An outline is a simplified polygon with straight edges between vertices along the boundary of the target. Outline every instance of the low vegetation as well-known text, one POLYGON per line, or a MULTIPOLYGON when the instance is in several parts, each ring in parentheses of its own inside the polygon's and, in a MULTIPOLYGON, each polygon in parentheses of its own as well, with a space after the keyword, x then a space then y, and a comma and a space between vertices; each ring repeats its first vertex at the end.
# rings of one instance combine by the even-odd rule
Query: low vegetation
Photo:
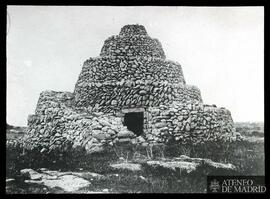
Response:
POLYGON ((48 153, 41 153, 40 150, 26 150, 17 142, 8 142, 6 149, 6 177, 15 179, 14 183, 7 187, 7 193, 63 193, 64 191, 58 188, 53 189, 40 185, 25 183, 25 177, 20 175, 20 170, 26 168, 31 168, 35 170, 42 168, 61 171, 89 171, 101 174, 105 177, 98 180, 91 181, 91 186, 81 189, 80 193, 100 191, 107 189, 111 192, 148 193, 205 192, 206 186, 206 176, 210 174, 223 175, 264 175, 264 142, 250 142, 247 138, 241 141, 227 142, 210 142, 199 145, 177 145, 171 144, 166 147, 160 146, 137 147, 133 145, 129 145, 114 147, 108 147, 102 153, 92 154, 88 154, 83 148, 77 147, 76 149, 68 147, 64 150, 56 149, 48 153), (165 170, 161 168, 154 169, 145 163, 148 160, 163 160, 181 156, 184 155, 191 157, 207 158, 217 162, 234 164, 237 168, 235 172, 224 173, 224 171, 210 169, 205 165, 201 165, 194 171, 190 173, 165 170), (109 164, 122 162, 141 163, 142 170, 133 172, 124 170, 122 171, 112 169, 109 164))

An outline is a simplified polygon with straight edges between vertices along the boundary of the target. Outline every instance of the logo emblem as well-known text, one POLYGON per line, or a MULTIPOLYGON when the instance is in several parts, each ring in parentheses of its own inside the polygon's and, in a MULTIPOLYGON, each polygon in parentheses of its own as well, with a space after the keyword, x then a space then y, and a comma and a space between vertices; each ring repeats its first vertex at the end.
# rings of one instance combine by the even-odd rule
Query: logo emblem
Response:
POLYGON ((215 178, 214 180, 212 180, 209 187, 212 192, 218 192, 219 188, 220 190, 219 180, 218 182, 215 178))

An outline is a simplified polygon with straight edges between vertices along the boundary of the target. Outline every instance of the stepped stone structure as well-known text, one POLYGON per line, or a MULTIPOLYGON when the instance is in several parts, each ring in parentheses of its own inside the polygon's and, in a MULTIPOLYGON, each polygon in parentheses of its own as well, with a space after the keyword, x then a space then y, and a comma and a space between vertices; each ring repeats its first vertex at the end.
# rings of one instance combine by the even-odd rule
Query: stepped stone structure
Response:
POLYGON ((81 146, 91 153, 103 150, 106 144, 113 146, 115 144, 129 142, 140 145, 165 144, 172 140, 181 144, 191 143, 196 144, 211 140, 226 140, 234 137, 235 132, 230 112, 224 108, 218 108, 214 105, 210 106, 203 104, 200 91, 196 86, 186 84, 181 65, 176 62, 167 60, 165 54, 159 41, 148 36, 146 29, 141 25, 125 25, 121 30, 119 35, 109 37, 104 43, 99 56, 85 61, 80 74, 73 93, 67 92, 43 91, 40 96, 34 115, 30 115, 28 119, 28 132, 25 138, 25 145, 32 148, 37 147, 44 151, 63 146, 68 142, 72 143, 73 147, 81 146))

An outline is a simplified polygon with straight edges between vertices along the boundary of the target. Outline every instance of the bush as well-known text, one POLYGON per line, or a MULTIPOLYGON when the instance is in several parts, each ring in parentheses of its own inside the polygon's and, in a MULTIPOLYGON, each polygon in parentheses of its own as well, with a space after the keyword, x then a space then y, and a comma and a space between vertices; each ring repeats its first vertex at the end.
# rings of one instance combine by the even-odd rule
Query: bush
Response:
POLYGON ((23 166, 21 161, 18 161, 22 159, 23 149, 19 144, 13 143, 7 143, 6 148, 6 176, 9 177, 13 178, 19 175, 20 174, 20 170, 23 166))
POLYGON ((166 157, 178 157, 181 155, 186 155, 190 157, 207 158, 217 162, 230 163, 235 165, 239 171, 244 175, 264 175, 264 164, 265 160, 264 155, 264 143, 256 143, 250 142, 246 140, 241 141, 227 142, 206 142, 203 144, 194 145, 190 144, 182 145, 175 145, 171 144, 166 147, 164 152, 166 157))
POLYGON ((234 164, 242 175, 264 175, 264 143, 254 143, 243 140, 244 141, 226 142, 207 142, 203 144, 192 145, 191 143, 185 145, 173 144, 167 145, 165 148, 160 146, 149 146, 145 147, 133 145, 119 146, 113 147, 107 146, 104 151, 96 153, 90 154, 82 147, 73 148, 71 144, 67 144, 65 148, 55 148, 50 151, 45 151, 41 152, 42 148, 27 149, 23 148, 21 142, 8 142, 6 146, 6 176, 11 177, 15 177, 20 175, 20 169, 29 168, 35 169, 40 168, 46 168, 54 170, 76 170, 80 168, 94 172, 103 173, 107 173, 111 171, 110 164, 117 161, 121 157, 128 161, 138 162, 139 161, 143 162, 148 159, 153 159, 163 157, 178 157, 181 155, 186 155, 190 157, 208 158, 216 162, 229 163, 234 164))
POLYGON ((41 152, 43 150, 41 148, 27 149, 23 148, 22 144, 12 144, 8 143, 6 147, 6 176, 13 177, 20 175, 20 170, 26 168, 38 169, 39 168, 46 168, 54 170, 60 170, 64 171, 73 170, 77 170, 78 168, 82 168, 85 170, 89 170, 102 173, 108 171, 110 163, 118 158, 114 151, 111 147, 106 147, 104 151, 92 154, 88 154, 84 147, 79 147, 74 148, 70 147, 66 147, 65 150, 62 148, 55 148, 51 151, 41 152))

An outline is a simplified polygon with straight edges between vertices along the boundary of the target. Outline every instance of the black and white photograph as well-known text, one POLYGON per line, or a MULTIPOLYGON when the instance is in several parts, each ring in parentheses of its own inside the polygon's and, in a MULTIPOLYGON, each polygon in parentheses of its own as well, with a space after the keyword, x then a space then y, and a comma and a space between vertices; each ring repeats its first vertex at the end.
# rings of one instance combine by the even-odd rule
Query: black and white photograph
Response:
POLYGON ((264 100, 264 6, 135 6, 7 5, 6 10, 6 187, 6 194, 105 194, 136 193, 266 193, 265 184, 264 100))

